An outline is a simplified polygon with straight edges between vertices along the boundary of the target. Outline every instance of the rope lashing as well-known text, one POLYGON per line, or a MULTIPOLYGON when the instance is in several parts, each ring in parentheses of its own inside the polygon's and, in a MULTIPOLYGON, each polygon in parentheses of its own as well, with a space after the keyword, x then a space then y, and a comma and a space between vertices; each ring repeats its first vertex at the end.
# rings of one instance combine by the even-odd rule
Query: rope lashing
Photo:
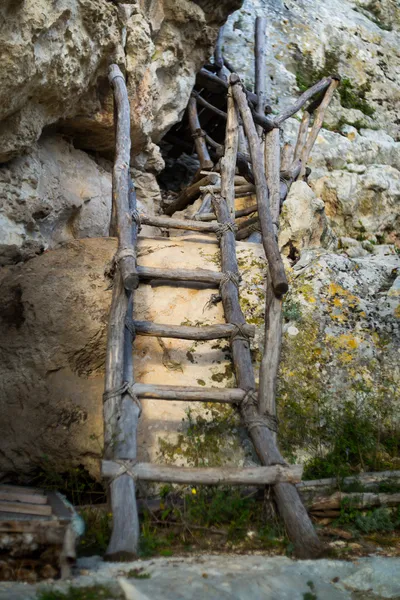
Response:
POLYGON ((238 229, 236 224, 231 222, 225 222, 227 223, 222 223, 218 224, 218 226, 216 230, 216 235, 219 241, 221 239, 224 233, 230 231, 235 234, 237 230, 238 229))
POLYGON ((230 281, 231 281, 238 289, 241 281, 241 277, 240 274, 229 271, 222 273, 222 276, 219 288, 221 292, 224 285, 230 281))
POLYGON ((199 128, 193 133, 192 134, 192 138, 195 139, 203 137, 203 138, 208 134, 203 129, 199 128))
POLYGON ((276 433, 278 430, 278 420, 276 416, 270 413, 266 413, 257 417, 251 418, 247 418, 245 421, 246 427, 250 430, 253 428, 258 426, 265 427, 276 433))
POLYGON ((142 407, 139 399, 133 390, 133 383, 128 382, 124 382, 120 387, 113 390, 106 390, 103 394, 103 402, 105 402, 112 398, 117 397, 122 397, 123 394, 128 393, 134 403, 138 406, 139 410, 139 418, 142 412, 142 407))
MULTIPOLYGON (((262 415, 257 415, 253 417, 245 417, 245 424, 248 430, 250 430, 257 426, 266 427, 274 432, 278 432, 278 420, 276 416, 268 412, 267 412, 262 415)), ((241 408, 244 410, 251 407, 256 407, 258 404, 258 395, 257 390, 251 389, 246 392, 246 393, 243 399, 240 404, 241 408)))
POLYGON ((137 209, 133 209, 131 212, 131 216, 132 220, 136 223, 138 230, 138 232, 140 232, 142 228, 141 219, 139 211, 137 209))
POLYGON ((231 336, 231 340, 232 342, 236 340, 241 340, 245 341, 249 343, 250 341, 250 336, 246 331, 245 327, 246 323, 234 323, 235 329, 232 333, 231 336))
POLYGON ((122 259, 127 257, 131 257, 136 258, 136 252, 133 248, 125 247, 127 248, 123 248, 119 249, 115 255, 115 262, 119 262, 122 259))
POLYGON ((113 459, 113 462, 118 464, 122 469, 120 472, 111 478, 109 480, 108 484, 110 485, 119 478, 124 475, 130 476, 135 483, 138 478, 137 474, 131 469, 139 462, 135 459, 123 460, 113 459))
POLYGON ((136 339, 136 329, 134 325, 134 321, 130 318, 126 318, 125 322, 125 326, 130 333, 133 341, 136 339))

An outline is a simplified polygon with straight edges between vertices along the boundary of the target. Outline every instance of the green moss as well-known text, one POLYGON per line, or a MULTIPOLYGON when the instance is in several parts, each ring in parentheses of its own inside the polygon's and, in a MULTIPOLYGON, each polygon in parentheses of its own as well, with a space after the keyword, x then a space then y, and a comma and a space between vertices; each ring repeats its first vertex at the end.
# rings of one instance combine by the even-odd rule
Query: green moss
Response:
POLYGON ((99 585, 93 585, 95 586, 81 587, 70 587, 68 591, 64 592, 53 590, 47 590, 39 591, 37 598, 37 600, 98 600, 102 599, 107 600, 119 599, 123 597, 122 593, 117 593, 107 586, 99 585))
MULTIPOLYGON (((316 67, 310 54, 306 54, 298 65, 296 73, 296 82, 301 92, 304 92, 322 78, 331 75, 338 74, 339 70, 339 56, 335 50, 325 52, 325 63, 323 67, 316 67)), ((344 77, 341 80, 338 90, 342 107, 349 109, 358 109, 368 116, 372 116, 376 110, 366 101, 366 94, 370 91, 371 87, 369 82, 360 86, 356 86, 349 78, 344 77)))

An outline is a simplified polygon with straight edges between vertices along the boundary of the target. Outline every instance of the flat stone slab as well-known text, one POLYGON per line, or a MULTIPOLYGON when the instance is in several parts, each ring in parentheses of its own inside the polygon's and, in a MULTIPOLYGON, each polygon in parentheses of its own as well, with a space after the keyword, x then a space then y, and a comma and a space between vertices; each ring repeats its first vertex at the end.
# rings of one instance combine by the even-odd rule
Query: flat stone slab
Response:
MULTIPOLYGON (((400 599, 400 558, 369 557, 351 561, 319 560, 297 561, 284 557, 267 557, 260 555, 198 555, 190 557, 159 558, 128 563, 105 563, 98 557, 79 559, 77 572, 81 574, 72 580, 60 583, 31 585, 18 583, 0 583, 0 600, 37 600, 39 590, 52 589, 67 591, 69 587, 99 585, 110 586, 114 593, 109 598, 125 598, 129 600, 225 600, 343 600, 400 599), (135 568, 151 576, 146 579, 136 579, 128 576, 135 568)), ((108 600, 108 596, 102 596, 103 600, 108 600)))

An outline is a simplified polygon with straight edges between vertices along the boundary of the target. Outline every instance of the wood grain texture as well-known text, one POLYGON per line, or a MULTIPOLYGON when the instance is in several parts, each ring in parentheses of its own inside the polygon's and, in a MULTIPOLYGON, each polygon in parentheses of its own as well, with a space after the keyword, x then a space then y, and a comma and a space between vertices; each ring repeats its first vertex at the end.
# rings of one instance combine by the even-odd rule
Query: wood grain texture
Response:
POLYGON ((117 260, 120 266, 125 289, 131 290, 136 288, 139 281, 136 269, 136 255, 131 239, 131 227, 132 219, 129 207, 129 171, 131 146, 130 127, 130 106, 124 76, 116 64, 110 66, 109 73, 109 79, 114 91, 115 135, 115 154, 112 179, 113 197, 113 208, 115 213, 118 242, 117 260))
POLYGON ((210 158, 205 139, 205 134, 202 129, 200 123, 198 116, 196 98, 190 97, 188 105, 188 117, 189 125, 195 145, 201 168, 204 169, 212 168, 213 164, 210 158))
MULTIPOLYGON (((255 92, 257 96, 257 103, 255 111, 258 115, 265 116, 265 110, 267 103, 267 66, 266 61, 267 47, 266 32, 267 20, 265 17, 257 16, 255 23, 255 42, 254 46, 255 64, 255 92)), ((262 137, 263 129, 259 124, 257 127, 257 131, 260 137, 262 137)))
POLYGON ((222 274, 218 272, 210 271, 203 269, 185 270, 187 269, 166 269, 149 267, 137 266, 138 273, 141 280, 149 281, 154 280, 177 281, 195 282, 198 283, 210 284, 210 286, 218 286, 222 279, 222 274))
POLYGON ((212 402, 238 404, 245 396, 246 392, 238 388, 214 388, 199 386, 189 387, 191 386, 176 386, 149 384, 135 383, 133 388, 136 395, 140 398, 183 401, 189 401, 212 402))
MULTIPOLYGON (((147 321, 134 321, 134 326, 137 334, 141 335, 192 340, 209 340, 225 338, 232 336, 237 330, 237 326, 230 324, 221 324, 198 327, 160 324, 147 321)), ((255 326, 246 324, 242 326, 242 330, 249 338, 255 336, 255 326)))
MULTIPOLYGON (((233 468, 235 467, 196 468, 168 465, 163 465, 147 463, 136 463, 127 461, 127 465, 132 474, 139 480, 146 481, 167 482, 185 484, 224 485, 268 485, 280 482, 288 482, 295 483, 301 480, 303 465, 284 467, 279 465, 267 467, 233 468)), ((102 461, 102 473, 104 477, 114 477, 124 472, 125 466, 113 461, 102 461)))

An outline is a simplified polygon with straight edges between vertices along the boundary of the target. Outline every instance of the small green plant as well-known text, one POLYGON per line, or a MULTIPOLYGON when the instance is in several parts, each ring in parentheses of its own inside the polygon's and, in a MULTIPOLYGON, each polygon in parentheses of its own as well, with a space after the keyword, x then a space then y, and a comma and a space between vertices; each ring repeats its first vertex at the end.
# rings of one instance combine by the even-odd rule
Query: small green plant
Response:
POLYGON ((102 599, 107 600, 116 600, 122 598, 122 594, 117 593, 107 586, 99 585, 93 585, 95 586, 83 587, 71 587, 65 592, 54 590, 47 590, 39 591, 39 595, 37 596, 37 600, 98 600, 102 599))
POLYGON ((152 574, 144 572, 142 568, 137 568, 129 570, 126 574, 127 578, 142 579, 150 579, 152 574))
POLYGON ((396 517, 392 515, 388 509, 382 508, 378 508, 368 512, 364 515, 358 514, 355 519, 355 526, 363 533, 367 534, 375 532, 385 532, 392 531, 399 523, 396 517))
POLYGON ((78 552, 80 556, 89 556, 95 554, 101 555, 105 553, 111 536, 112 514, 100 509, 97 509, 95 505, 79 512, 85 523, 85 532, 84 537, 79 541, 78 552))
POLYGON ((297 322, 301 321, 301 306, 299 302, 291 300, 288 300, 283 303, 283 316, 286 322, 291 321, 297 321, 297 322))
POLYGON ((313 582, 314 581, 309 580, 307 583, 307 585, 310 589, 310 591, 303 594, 303 600, 318 600, 316 594, 314 593, 315 591, 315 586, 313 582))

